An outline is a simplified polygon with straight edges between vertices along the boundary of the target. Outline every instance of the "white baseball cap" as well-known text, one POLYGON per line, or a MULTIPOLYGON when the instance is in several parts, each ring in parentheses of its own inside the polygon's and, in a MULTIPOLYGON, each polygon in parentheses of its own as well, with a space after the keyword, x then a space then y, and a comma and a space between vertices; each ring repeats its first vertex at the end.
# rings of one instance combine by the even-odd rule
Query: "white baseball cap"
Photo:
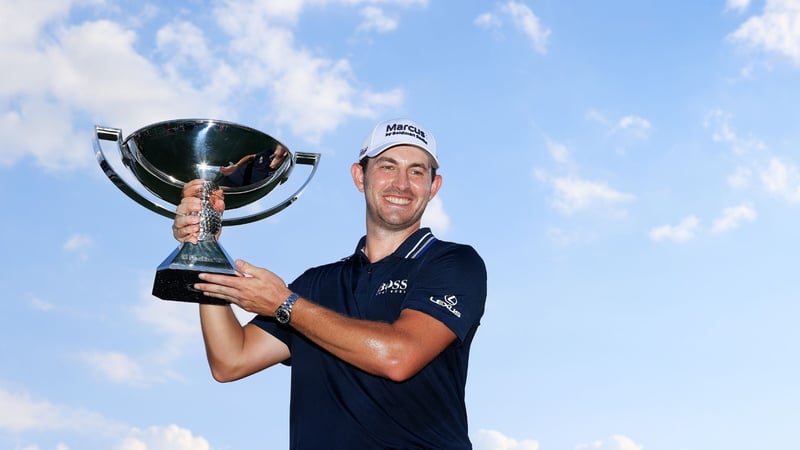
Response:
POLYGON ((428 129, 423 127, 409 119, 391 119, 378 124, 366 138, 360 150, 359 157, 359 161, 369 157, 374 157, 386 150, 392 147, 400 145, 410 145, 415 146, 425 151, 431 155, 434 161, 434 168, 438 168, 439 164, 435 139, 432 133, 428 129))

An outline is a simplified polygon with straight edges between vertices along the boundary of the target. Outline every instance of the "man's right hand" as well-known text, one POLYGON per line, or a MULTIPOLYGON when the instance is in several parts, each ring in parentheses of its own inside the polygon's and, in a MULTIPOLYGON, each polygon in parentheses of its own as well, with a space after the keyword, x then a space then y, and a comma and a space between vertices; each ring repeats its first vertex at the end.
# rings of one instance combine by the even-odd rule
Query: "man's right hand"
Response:
MULTIPOLYGON (((172 227, 174 238, 180 242, 188 242, 197 243, 200 230, 200 213, 202 209, 202 203, 201 196, 204 180, 196 179, 185 184, 182 193, 182 199, 177 208, 176 215, 172 227)), ((225 209, 223 194, 222 190, 217 190, 212 195, 210 200, 214 208, 221 212, 225 209)))

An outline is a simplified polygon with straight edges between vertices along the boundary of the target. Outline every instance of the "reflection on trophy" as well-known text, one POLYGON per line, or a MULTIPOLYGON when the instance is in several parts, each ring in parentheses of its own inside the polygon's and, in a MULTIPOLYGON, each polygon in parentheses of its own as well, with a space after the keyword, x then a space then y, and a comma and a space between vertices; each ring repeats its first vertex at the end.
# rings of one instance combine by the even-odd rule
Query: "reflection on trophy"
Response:
POLYGON ((236 275, 233 261, 216 239, 222 226, 250 223, 278 213, 297 200, 315 173, 320 157, 317 153, 292 152, 284 145, 265 133, 234 123, 205 119, 183 119, 156 123, 140 129, 123 140, 120 129, 95 126, 94 147, 99 164, 111 181, 130 198, 150 210, 170 218, 176 215, 175 208, 181 201, 183 185, 194 179, 205 179, 200 195, 202 206, 198 244, 183 243, 158 266, 152 293, 161 299, 200 303, 221 304, 226 302, 207 297, 191 286, 199 280, 198 275, 203 272, 236 275), (276 187, 286 182, 296 165, 309 165, 310 170, 306 178, 293 194, 269 207, 222 219, 223 212, 214 208, 214 196, 224 196, 226 213, 234 214, 236 209, 250 205, 270 194, 276 187), (103 150, 100 140, 117 142, 120 160, 139 185, 135 188, 121 176, 103 150))

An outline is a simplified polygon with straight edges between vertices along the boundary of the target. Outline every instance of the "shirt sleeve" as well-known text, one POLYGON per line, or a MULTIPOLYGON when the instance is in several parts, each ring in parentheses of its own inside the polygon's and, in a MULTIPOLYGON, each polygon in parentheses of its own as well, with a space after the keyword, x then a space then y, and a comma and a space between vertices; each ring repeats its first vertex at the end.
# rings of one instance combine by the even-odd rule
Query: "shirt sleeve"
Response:
MULTIPOLYGON (((293 328, 281 324, 273 317, 258 315, 251 319, 250 323, 257 326, 268 333, 280 340, 289 348, 291 353, 292 345, 292 339, 295 333, 293 328)), ((299 279, 289 284, 289 289, 295 292, 305 292, 305 290, 298 286, 303 286, 299 279)), ((291 357, 282 363, 287 365, 291 365, 291 357)))
POLYGON ((433 248, 426 254, 402 307, 421 311, 439 320, 451 329, 462 342, 471 330, 478 326, 484 312, 487 290, 487 276, 485 264, 480 256, 472 247, 465 245, 452 245, 437 251, 433 248))

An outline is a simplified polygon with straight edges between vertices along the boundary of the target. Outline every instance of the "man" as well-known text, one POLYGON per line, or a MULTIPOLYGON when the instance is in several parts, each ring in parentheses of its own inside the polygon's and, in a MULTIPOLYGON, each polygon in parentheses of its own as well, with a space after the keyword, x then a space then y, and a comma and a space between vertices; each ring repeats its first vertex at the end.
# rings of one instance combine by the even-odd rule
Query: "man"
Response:
MULTIPOLYGON (((243 261, 235 262, 241 277, 205 274, 195 287, 210 296, 234 303, 258 316, 242 327, 229 306, 200 305, 201 324, 209 363, 214 378, 221 382, 237 380, 279 363, 291 365, 290 447, 294 449, 470 449, 464 395, 470 346, 485 307, 487 269, 473 247, 437 240, 430 230, 419 225, 428 202, 437 194, 442 182, 434 137, 428 130, 409 120, 400 119, 379 123, 367 137, 358 159, 351 167, 353 182, 366 199, 366 235, 360 239, 353 255, 340 261, 308 270, 288 286, 272 272, 243 261)), ((188 183, 173 228, 178 241, 197 241, 198 218, 190 214, 200 210, 200 200, 194 196, 200 184, 188 183)))
POLYGON ((220 173, 224 178, 222 184, 230 186, 245 186, 257 183, 267 179, 273 175, 280 167, 286 159, 288 155, 288 151, 279 142, 273 150, 263 150, 258 153, 246 155, 237 162, 220 168, 220 173))

